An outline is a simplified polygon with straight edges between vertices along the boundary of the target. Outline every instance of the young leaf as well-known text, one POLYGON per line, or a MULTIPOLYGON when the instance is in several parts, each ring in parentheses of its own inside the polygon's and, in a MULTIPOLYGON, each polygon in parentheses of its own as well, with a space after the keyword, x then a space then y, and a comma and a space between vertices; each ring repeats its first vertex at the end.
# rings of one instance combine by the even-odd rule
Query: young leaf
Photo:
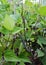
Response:
POLYGON ((14 29, 15 23, 16 22, 12 19, 13 18, 8 15, 6 15, 4 21, 3 26, 8 30, 12 31, 14 29))
POLYGON ((39 9, 39 11, 40 15, 45 16, 46 16, 46 6, 41 6, 39 9))
POLYGON ((40 57, 44 56, 44 54, 41 50, 37 49, 36 52, 38 53, 38 57, 40 57))

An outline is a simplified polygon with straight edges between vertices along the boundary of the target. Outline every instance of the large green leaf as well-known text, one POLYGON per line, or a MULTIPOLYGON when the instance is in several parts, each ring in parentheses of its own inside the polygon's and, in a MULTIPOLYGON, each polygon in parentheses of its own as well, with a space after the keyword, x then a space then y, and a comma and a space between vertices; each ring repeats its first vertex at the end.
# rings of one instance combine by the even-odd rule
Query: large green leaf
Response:
POLYGON ((44 53, 40 50, 38 49, 36 50, 38 54, 38 57, 40 57, 44 56, 44 53))
POLYGON ((19 62, 17 61, 21 62, 20 61, 17 57, 18 56, 15 56, 14 52, 11 50, 6 50, 4 56, 4 57, 6 61, 9 61, 16 62, 14 61, 19 62))
POLYGON ((24 61, 22 62, 27 62, 31 63, 29 59, 27 58, 23 58, 17 57, 13 51, 11 50, 6 50, 4 56, 4 57, 6 61, 15 62, 19 62, 24 61))
POLYGON ((41 47, 42 49, 43 47, 43 46, 41 42, 40 42, 38 38, 37 42, 41 47))
POLYGON ((38 36, 38 38, 37 43, 42 47, 40 48, 44 48, 43 45, 43 44, 46 45, 46 38, 45 38, 42 36, 38 36))
POLYGON ((46 40, 43 36, 39 36, 38 38, 41 43, 42 44, 46 45, 46 40))
POLYGON ((3 26, 7 29, 11 31, 11 29, 12 31, 15 25, 15 22, 13 18, 8 15, 6 15, 4 21, 3 26))
POLYGON ((41 6, 39 9, 40 16, 41 15, 46 16, 46 6, 41 6))
POLYGON ((46 38, 45 38, 42 36, 38 36, 39 45, 40 44, 42 44, 46 45, 46 38))

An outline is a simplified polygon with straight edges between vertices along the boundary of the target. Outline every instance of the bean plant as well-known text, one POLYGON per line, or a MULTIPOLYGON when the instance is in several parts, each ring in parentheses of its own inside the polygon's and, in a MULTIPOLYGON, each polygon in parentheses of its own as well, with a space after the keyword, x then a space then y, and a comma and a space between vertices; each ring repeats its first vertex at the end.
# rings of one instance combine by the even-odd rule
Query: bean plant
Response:
POLYGON ((31 0, 25 0, 25 2, 24 4, 22 0, 0 0, 0 65, 46 65, 46 6, 44 6, 41 4, 34 4, 31 2, 29 1, 31 0))

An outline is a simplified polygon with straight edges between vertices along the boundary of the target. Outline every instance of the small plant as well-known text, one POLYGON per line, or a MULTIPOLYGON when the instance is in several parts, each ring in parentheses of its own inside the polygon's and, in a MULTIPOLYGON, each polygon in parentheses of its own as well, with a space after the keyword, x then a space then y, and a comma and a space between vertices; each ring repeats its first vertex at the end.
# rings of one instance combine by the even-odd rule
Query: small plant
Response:
POLYGON ((5 0, 4 2, 4 0, 0 0, 1 4, 0 5, 0 65, 7 65, 5 64, 10 65, 10 64, 13 65, 46 65, 46 6, 43 6, 39 4, 34 4, 32 3, 28 0, 25 1, 25 3, 22 2, 17 0, 16 2, 16 0, 10 1, 5 0))

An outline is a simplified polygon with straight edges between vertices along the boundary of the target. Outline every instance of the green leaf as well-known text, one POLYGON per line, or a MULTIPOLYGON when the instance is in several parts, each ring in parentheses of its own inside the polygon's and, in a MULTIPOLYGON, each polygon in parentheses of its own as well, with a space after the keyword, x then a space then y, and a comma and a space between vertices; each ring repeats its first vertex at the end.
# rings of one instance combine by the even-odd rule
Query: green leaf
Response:
POLYGON ((37 42, 41 47, 42 49, 43 47, 43 46, 39 40, 38 38, 37 42))
POLYGON ((21 61, 19 65, 25 65, 24 62, 21 61))
POLYGON ((7 62, 2 65, 16 65, 16 62, 7 62))
POLYGON ((22 58, 18 59, 24 62, 28 62, 30 63, 32 62, 28 59, 30 58, 22 58))
POLYGON ((21 42, 19 49, 19 54, 22 52, 23 48, 23 44, 21 42))
POLYGON ((44 57, 41 58, 41 60, 43 64, 44 65, 46 65, 46 46, 44 49, 45 54, 44 57))
POLYGON ((14 31, 13 29, 12 34, 14 34, 18 33, 23 30, 23 28, 15 26, 14 31))
POLYGON ((17 58, 17 57, 12 50, 6 50, 4 56, 5 60, 8 61, 16 62, 20 62, 19 58, 17 58))
POLYGON ((3 5, 4 4, 7 4, 8 1, 6 0, 2 0, 3 5))
POLYGON ((44 54, 41 50, 37 49, 36 52, 38 53, 38 57, 40 57, 44 56, 44 54))
POLYGON ((46 39, 42 36, 38 36, 38 38, 39 44, 43 44, 46 45, 46 39))
POLYGON ((29 56, 26 52, 26 50, 24 53, 24 49, 19 56, 19 59, 20 57, 22 62, 27 62, 32 63, 29 58, 28 56, 29 56))
POLYGON ((46 54, 41 60, 43 64, 44 65, 46 65, 46 54))
POLYGON ((46 6, 41 6, 39 9, 39 11, 40 15, 45 16, 46 16, 46 6))
POLYGON ((13 15, 9 15, 15 20, 15 23, 20 24, 22 24, 22 19, 20 13, 16 13, 15 15, 11 14, 13 15))
POLYGON ((2 51, 1 42, 0 45, 0 61, 2 58, 2 51))
POLYGON ((25 4, 30 7, 34 4, 33 3, 29 1, 31 0, 26 0, 25 3, 25 4))
POLYGON ((11 50, 6 50, 4 56, 4 57, 6 61, 15 62, 19 62, 24 61, 22 62, 27 62, 31 63, 29 59, 27 58, 23 58, 17 57, 13 51, 11 50))
POLYGON ((11 30, 10 31, 14 29, 15 23, 14 19, 8 15, 6 15, 4 21, 3 25, 7 30, 11 30))
POLYGON ((5 28, 3 26, 1 32, 4 34, 9 34, 9 30, 8 30, 5 28))

